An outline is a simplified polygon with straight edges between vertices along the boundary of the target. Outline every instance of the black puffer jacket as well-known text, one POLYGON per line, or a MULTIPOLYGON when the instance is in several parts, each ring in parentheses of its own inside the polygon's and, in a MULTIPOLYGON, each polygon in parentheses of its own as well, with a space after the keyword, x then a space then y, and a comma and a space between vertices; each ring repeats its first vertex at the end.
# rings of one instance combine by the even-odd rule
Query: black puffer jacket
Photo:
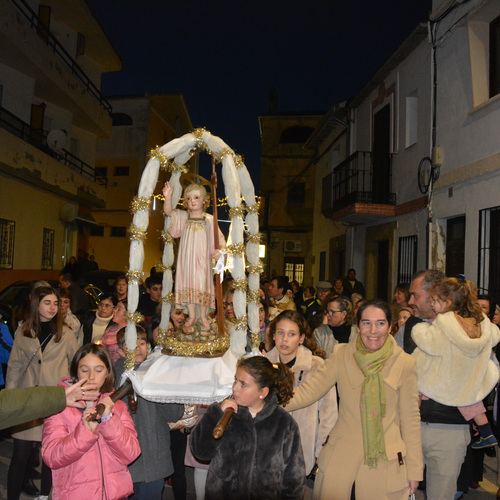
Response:
POLYGON ((220 500, 224 499, 239 500, 302 499, 305 491, 305 468, 298 427, 292 417, 278 405, 275 393, 268 395, 264 408, 253 418, 247 408, 240 406, 232 418, 222 438, 218 441, 212 437, 212 433, 223 413, 219 404, 215 403, 210 406, 201 420, 191 433, 190 442, 191 449, 195 457, 204 460, 211 460, 206 486, 205 496, 206 500, 220 500))

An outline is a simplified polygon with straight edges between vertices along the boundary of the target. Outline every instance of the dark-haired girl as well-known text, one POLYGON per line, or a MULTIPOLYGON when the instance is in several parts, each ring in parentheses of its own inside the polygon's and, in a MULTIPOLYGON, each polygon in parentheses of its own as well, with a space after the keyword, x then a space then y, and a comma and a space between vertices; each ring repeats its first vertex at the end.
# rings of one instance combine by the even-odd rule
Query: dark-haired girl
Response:
MULTIPOLYGON (((6 381, 6 389, 56 385, 61 377, 68 375, 70 362, 78 346, 74 333, 62 323, 62 318, 58 318, 59 303, 56 291, 52 287, 41 286, 36 288, 30 299, 29 308, 25 320, 20 323, 15 335, 14 342, 9 360, 6 381)), ((42 419, 17 426, 12 436, 14 440, 14 448, 8 475, 8 500, 15 500, 19 498, 30 455, 35 443, 40 442, 42 437, 42 419)), ((51 484, 50 470, 42 465, 42 494, 49 495, 51 484)))
POLYGON ((42 444, 42 458, 53 469, 53 497, 60 499, 91 498, 112 500, 125 498, 133 493, 133 484, 127 466, 140 455, 140 449, 134 424, 123 401, 113 402, 109 396, 113 392, 114 378, 111 359, 105 347, 97 344, 86 344, 77 351, 71 364, 70 377, 62 378, 59 385, 67 385, 84 378, 97 385, 97 389, 101 394, 94 404, 84 410, 68 406, 60 413, 45 420, 42 444), (99 419, 93 420, 97 402, 102 403, 106 408, 99 419))
MULTIPOLYGON (((313 335, 305 318, 302 314, 296 311, 284 311, 270 323, 270 333, 275 346, 265 356, 273 363, 282 362, 291 369, 294 375, 294 386, 298 387, 314 376, 323 365, 325 354, 317 345, 313 335)), ((336 390, 334 386, 317 402, 307 407, 290 413, 299 426, 306 467, 306 473, 309 474, 315 464, 326 438, 335 424, 338 418, 336 390)))
POLYGON ((261 355, 239 360, 233 387, 233 397, 211 405, 199 423, 191 433, 190 446, 195 457, 202 460, 211 460, 204 498, 212 500, 243 498, 252 499, 302 499, 305 491, 305 466, 297 423, 279 405, 287 403, 293 394, 294 374, 282 363, 274 365, 261 355), (232 408, 236 411, 220 441, 213 439, 212 432, 226 408, 232 408))

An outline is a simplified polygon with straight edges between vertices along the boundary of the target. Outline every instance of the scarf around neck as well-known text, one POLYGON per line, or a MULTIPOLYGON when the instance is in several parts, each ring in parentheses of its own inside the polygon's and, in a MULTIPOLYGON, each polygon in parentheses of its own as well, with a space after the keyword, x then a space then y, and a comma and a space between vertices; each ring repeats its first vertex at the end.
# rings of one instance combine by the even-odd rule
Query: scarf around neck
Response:
POLYGON ((386 405, 385 392, 381 372, 388 358, 392 355, 393 345, 389 336, 381 348, 373 353, 367 350, 363 343, 360 335, 358 335, 354 357, 355 361, 365 377, 361 389, 360 407, 364 452, 364 463, 371 468, 377 468, 379 462, 388 461, 385 446, 385 439, 382 422, 386 411, 386 405))

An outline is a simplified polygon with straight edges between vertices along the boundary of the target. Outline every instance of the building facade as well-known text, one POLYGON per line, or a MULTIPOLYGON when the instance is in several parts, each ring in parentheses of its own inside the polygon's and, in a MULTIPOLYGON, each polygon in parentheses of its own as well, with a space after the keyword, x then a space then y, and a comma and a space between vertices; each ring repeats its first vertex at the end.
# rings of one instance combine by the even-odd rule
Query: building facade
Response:
POLYGON ((97 177, 94 166, 97 140, 110 135, 112 126, 111 107, 99 91, 102 72, 120 70, 122 62, 84 0, 73 0, 66 2, 46 1, 43 5, 35 1, 14 0, 0 3, 0 244, 0 287, 22 278, 54 278, 72 254, 76 255, 79 239, 93 223, 89 211, 105 204, 106 188, 97 177))
POLYGON ((329 235, 341 247, 345 243, 344 268, 354 267, 366 287, 368 297, 390 298, 397 282, 409 282, 414 270, 430 267, 439 269, 451 276, 462 273, 477 284, 480 291, 500 297, 500 246, 498 240, 500 217, 498 190, 500 184, 500 3, 477 0, 467 2, 435 1, 429 23, 419 25, 407 39, 361 90, 350 100, 329 113, 309 142, 324 160, 316 165, 322 188, 321 211, 315 209, 313 261, 326 252, 327 270, 334 249, 325 249, 325 218, 345 226, 345 242, 331 226, 329 235), (328 130, 328 122, 336 122, 327 135, 322 129, 328 130))
MULTIPOLYGON (((137 191, 143 170, 148 160, 148 155, 151 150, 191 131, 192 123, 182 95, 148 94, 141 96, 133 96, 109 98, 113 108, 113 125, 110 139, 99 141, 97 152, 96 169, 98 176, 104 180, 107 186, 107 198, 105 206, 96 208, 91 212, 97 223, 92 230, 88 242, 89 253, 93 253, 97 258, 100 268, 124 272, 128 265, 130 241, 127 232, 133 218, 129 210, 130 204, 137 191)), ((149 220, 148 237, 145 246, 144 270, 148 272, 156 264, 161 263, 162 246, 158 237, 164 225, 161 199, 155 198, 149 220)), ((160 175, 155 195, 160 195, 167 175, 160 175)), ((189 171, 196 174, 198 162, 196 156, 189 161, 189 171)))
POLYGON ((261 169, 261 195, 260 226, 266 251, 263 261, 264 265, 264 274, 269 278, 276 275, 287 275, 290 280, 296 280, 302 285, 310 285, 312 278, 312 236, 315 196, 315 185, 314 150, 309 149, 306 144, 308 138, 321 121, 322 115, 318 113, 279 113, 274 109, 271 113, 259 117, 262 146, 261 169))

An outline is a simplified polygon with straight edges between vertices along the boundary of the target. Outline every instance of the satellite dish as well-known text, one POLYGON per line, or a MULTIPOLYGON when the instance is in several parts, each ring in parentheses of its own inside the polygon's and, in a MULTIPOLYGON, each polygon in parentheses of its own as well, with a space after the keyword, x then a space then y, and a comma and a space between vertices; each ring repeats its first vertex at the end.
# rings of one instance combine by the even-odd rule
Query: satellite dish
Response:
POLYGON ((68 138, 66 132, 63 130, 53 130, 47 134, 47 143, 50 148, 55 150, 59 150, 63 149, 67 146, 68 138))
POLYGON ((60 218, 65 222, 73 222, 76 218, 78 214, 78 209, 77 205, 71 204, 66 204, 61 208, 60 213, 60 218))

